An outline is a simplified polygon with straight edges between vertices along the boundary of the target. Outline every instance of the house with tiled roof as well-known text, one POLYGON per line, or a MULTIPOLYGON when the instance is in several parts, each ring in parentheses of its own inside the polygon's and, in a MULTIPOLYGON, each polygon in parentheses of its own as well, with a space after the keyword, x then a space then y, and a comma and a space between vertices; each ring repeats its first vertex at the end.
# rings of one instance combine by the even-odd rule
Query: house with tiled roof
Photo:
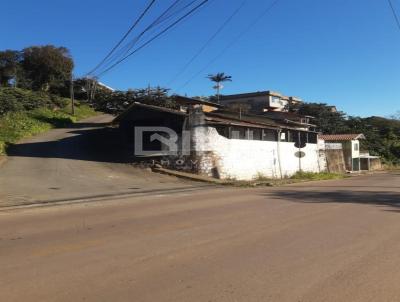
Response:
POLYGON ((326 161, 319 151, 318 134, 315 130, 315 126, 299 119, 293 113, 282 112, 278 115, 268 115, 234 110, 226 106, 199 99, 175 96, 176 107, 168 108, 138 103, 134 103, 123 113, 117 117, 114 121, 125 134, 134 147, 135 158, 141 161, 148 160, 155 161, 163 167, 178 170, 225 179, 249 180, 261 177, 276 178, 290 177, 299 171, 312 172, 320 172, 325 171, 326 161))
MULTIPOLYGON (((372 170, 381 168, 380 158, 376 156, 372 156, 367 152, 361 152, 360 144, 360 140, 364 140, 367 138, 361 133, 354 133, 350 134, 327 134, 319 135, 319 139, 325 142, 325 148, 328 150, 334 150, 343 149, 343 157, 346 170, 352 172, 357 172, 363 170, 372 170)), ((328 157, 328 162, 329 160, 329 154, 328 157)))

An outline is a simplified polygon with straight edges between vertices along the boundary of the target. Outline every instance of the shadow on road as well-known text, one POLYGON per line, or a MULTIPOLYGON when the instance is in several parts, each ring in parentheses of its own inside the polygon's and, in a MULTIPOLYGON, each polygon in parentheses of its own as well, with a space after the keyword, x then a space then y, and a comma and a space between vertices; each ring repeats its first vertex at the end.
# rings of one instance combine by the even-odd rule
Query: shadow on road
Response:
POLYGON ((8 150, 8 156, 47 158, 57 158, 104 162, 117 163, 127 163, 132 162, 132 155, 124 137, 117 128, 105 127, 109 124, 89 123, 79 123, 71 126, 66 132, 66 137, 59 140, 55 140, 39 142, 23 143, 11 145, 8 150))
POLYGON ((270 198, 283 199, 298 203, 344 203, 365 204, 381 206, 388 206, 397 208, 400 212, 400 192, 390 191, 357 191, 353 190, 321 191, 310 191, 293 190, 289 191, 276 191, 265 194, 270 198))

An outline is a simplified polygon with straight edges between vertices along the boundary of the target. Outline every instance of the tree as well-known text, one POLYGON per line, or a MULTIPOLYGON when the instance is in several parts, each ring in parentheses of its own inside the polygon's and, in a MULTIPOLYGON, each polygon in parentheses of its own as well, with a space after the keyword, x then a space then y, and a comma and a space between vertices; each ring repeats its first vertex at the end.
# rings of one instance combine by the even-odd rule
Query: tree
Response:
POLYGON ((177 105, 174 99, 174 96, 169 96, 168 93, 169 89, 164 88, 157 86, 159 87, 149 87, 142 89, 130 89, 126 91, 116 91, 112 92, 104 89, 97 89, 93 104, 97 110, 113 113, 117 114, 122 112, 132 104, 132 103, 137 102, 144 104, 177 109, 177 105))
POLYGON ((400 120, 400 111, 397 111, 396 113, 388 117, 389 119, 400 120))
POLYGON ((216 89, 217 103, 219 103, 220 99, 220 90, 224 87, 222 87, 221 83, 229 81, 232 81, 232 77, 222 72, 214 75, 210 74, 206 77, 209 79, 213 82, 214 82, 217 84, 212 88, 216 89))
POLYGON ((31 81, 27 81, 31 87, 23 87, 35 90, 49 91, 57 93, 59 89, 63 88, 69 80, 74 66, 74 64, 68 49, 64 47, 56 47, 52 45, 48 45, 44 46, 35 46, 26 48, 22 51, 23 57, 21 64, 25 77, 31 81))
POLYGON ((5 87, 9 86, 11 80, 12 80, 16 81, 17 73, 18 68, 21 56, 21 54, 19 51, 11 50, 0 51, 0 86, 5 87))
POLYGON ((332 110, 332 107, 324 103, 301 103, 289 109, 298 113, 302 115, 306 115, 311 116, 315 118, 314 122, 318 127, 321 132, 328 134, 347 133, 349 129, 346 123, 346 114, 340 111, 336 111, 332 110))

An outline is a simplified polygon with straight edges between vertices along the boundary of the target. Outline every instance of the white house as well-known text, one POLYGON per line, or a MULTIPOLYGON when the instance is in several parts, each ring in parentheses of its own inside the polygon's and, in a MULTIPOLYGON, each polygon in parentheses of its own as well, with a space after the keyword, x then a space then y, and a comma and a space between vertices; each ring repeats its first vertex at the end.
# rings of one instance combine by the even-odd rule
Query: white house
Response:
MULTIPOLYGON (((261 115, 257 115, 228 110, 219 105, 204 101, 179 97, 180 108, 173 109, 136 103, 116 119, 121 129, 128 133, 132 141, 148 147, 155 151, 149 155, 159 156, 160 162, 167 164, 169 168, 182 170, 223 179, 252 180, 260 177, 277 178, 289 177, 299 171, 319 172, 326 170, 326 161, 318 143, 317 134, 309 124, 285 119, 274 119, 261 115), (165 127, 177 133, 179 148, 174 152, 164 152, 166 147, 149 140, 137 142, 138 137, 133 134, 136 127, 149 126, 165 127), (182 111, 182 103, 186 104, 186 111, 182 111), (184 146, 183 142, 189 143, 189 150, 184 146)), ((141 141, 153 136, 149 135, 140 137, 141 141)), ((163 138, 167 139, 171 135, 166 133, 163 138)))

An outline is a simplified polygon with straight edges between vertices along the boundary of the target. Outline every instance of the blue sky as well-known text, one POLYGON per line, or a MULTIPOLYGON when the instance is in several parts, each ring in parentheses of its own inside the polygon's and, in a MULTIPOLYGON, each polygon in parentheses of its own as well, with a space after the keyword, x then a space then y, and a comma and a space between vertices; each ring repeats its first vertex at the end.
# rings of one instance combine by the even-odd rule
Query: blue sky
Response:
MULTIPOLYGON (((233 82, 226 84, 223 93, 227 94, 266 90, 272 90, 299 97, 306 101, 327 102, 352 115, 388 115, 400 110, 400 33, 386 0, 282 0, 238 41, 213 63, 208 63, 237 37, 241 31, 249 26, 273 0, 248 0, 229 25, 170 87, 173 92, 190 95, 209 95, 213 93, 211 83, 205 78, 207 74, 221 71, 233 76, 233 82), (209 65, 200 75, 183 88, 182 84, 209 65)), ((95 0, 73 0, 65 1, 43 0, 21 0, 2 2, 0 13, 0 49, 19 49, 32 45, 52 44, 69 48, 74 58, 76 66, 75 72, 78 76, 84 74, 97 64, 120 38, 147 4, 147 0, 121 0, 117 1, 95 0)), ((243 0, 211 0, 204 8, 179 26, 104 76, 101 81, 117 89, 140 88, 149 84, 166 86, 177 73, 243 0)), ((143 20, 144 27, 174 0, 158 0, 149 15, 143 20)), ((397 10, 400 16, 400 0, 392 0, 397 10)))

